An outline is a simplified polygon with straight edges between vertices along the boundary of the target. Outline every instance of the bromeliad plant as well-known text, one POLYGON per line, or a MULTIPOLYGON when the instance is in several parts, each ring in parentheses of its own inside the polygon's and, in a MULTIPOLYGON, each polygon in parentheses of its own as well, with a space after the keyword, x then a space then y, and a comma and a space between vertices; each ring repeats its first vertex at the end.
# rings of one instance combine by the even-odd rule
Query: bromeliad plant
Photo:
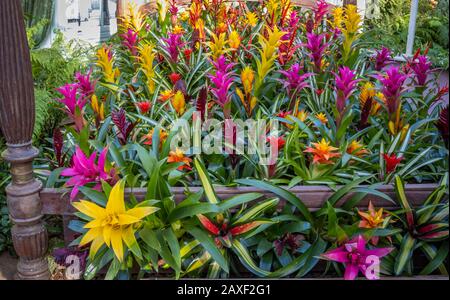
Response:
MULTIPOLYGON (((439 86, 425 52, 419 51, 404 63, 394 63, 388 48, 370 51, 362 41, 361 17, 354 6, 332 8, 324 1, 318 1, 312 10, 300 9, 288 0, 263 2, 252 9, 241 1, 209 1, 193 0, 187 5, 161 0, 155 13, 144 14, 131 4, 122 21, 118 35, 99 47, 93 58, 91 69, 87 74, 76 74, 74 81, 56 90, 62 95, 55 102, 68 115, 67 125, 56 133, 53 141, 56 160, 50 167, 58 166, 46 180, 47 187, 68 186, 75 205, 87 212, 83 204, 76 204, 82 193, 100 206, 95 213, 79 215, 85 219, 105 216, 111 187, 119 183, 130 188, 146 188, 146 195, 137 197, 130 192, 125 212, 136 207, 138 198, 147 206, 159 209, 133 222, 133 235, 140 250, 132 247, 131 233, 126 233, 123 255, 120 259, 117 236, 113 246, 107 235, 101 247, 92 234, 84 238, 82 246, 94 240, 100 248, 90 256, 86 276, 90 278, 111 261, 107 278, 128 275, 133 262, 139 266, 140 276, 163 269, 172 269, 176 276, 203 276, 205 269, 209 277, 232 276, 240 271, 238 261, 250 272, 262 277, 304 276, 312 270, 327 249, 338 249, 360 235, 372 246, 392 247, 407 235, 395 225, 401 223, 402 213, 380 212, 371 207, 368 213, 354 211, 354 207, 367 193, 393 201, 375 188, 396 182, 398 177, 409 183, 439 182, 448 170, 448 109, 443 107, 442 100, 449 88, 439 86), (278 155, 270 165, 262 164, 263 153, 242 153, 235 151, 239 142, 247 148, 258 141, 240 137, 233 131, 225 146, 234 151, 198 153, 201 139, 209 136, 210 130, 201 127, 211 119, 229 128, 246 119, 280 123, 277 131, 271 132, 259 127, 257 140, 278 151, 278 155), (278 186, 286 184, 289 188, 300 184, 342 186, 318 212, 311 213, 297 197, 278 186), (251 184, 268 190, 289 203, 280 212, 277 199, 261 199, 262 195, 248 194, 221 201, 214 193, 213 184, 228 186, 251 184), (187 198, 179 204, 171 192, 171 186, 185 187, 187 198), (357 194, 339 208, 338 201, 351 192, 357 194), (187 146, 179 143, 183 137, 194 143, 187 146), (203 191, 189 191, 192 186, 203 186, 203 191), (203 193, 209 202, 201 201, 203 193)), ((428 219, 407 231, 414 239, 434 233, 434 226, 422 228, 428 219)), ((395 272, 388 266, 382 268, 385 273, 405 274, 405 263, 403 258, 395 272)), ((443 253, 427 247, 428 256, 442 258, 443 253)), ((343 269, 335 263, 327 262, 339 275, 343 269)), ((75 223, 75 230, 85 233, 84 223, 75 223)), ((388 261, 401 250, 394 250, 382 260, 388 261)), ((355 276, 354 264, 349 279, 355 276)), ((128 224, 115 222, 117 228, 128 224)))

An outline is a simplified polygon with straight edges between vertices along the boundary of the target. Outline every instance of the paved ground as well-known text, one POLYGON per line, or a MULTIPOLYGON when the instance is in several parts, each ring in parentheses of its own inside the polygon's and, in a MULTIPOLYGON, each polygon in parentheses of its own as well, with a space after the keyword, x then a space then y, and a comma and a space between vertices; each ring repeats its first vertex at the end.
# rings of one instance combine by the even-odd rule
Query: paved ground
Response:
POLYGON ((0 256, 0 280, 8 280, 13 279, 14 274, 16 269, 17 259, 11 257, 7 252, 3 252, 0 256))

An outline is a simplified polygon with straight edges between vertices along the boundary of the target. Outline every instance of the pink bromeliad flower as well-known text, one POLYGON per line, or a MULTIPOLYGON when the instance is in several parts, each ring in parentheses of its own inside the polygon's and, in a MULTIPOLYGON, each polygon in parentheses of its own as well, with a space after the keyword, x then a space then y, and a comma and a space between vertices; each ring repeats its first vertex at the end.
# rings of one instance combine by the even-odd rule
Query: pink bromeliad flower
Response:
POLYGON ((340 67, 337 74, 335 74, 335 87, 337 94, 336 105, 338 112, 342 115, 344 111, 346 106, 346 102, 353 93, 359 80, 355 79, 356 75, 354 71, 349 68, 345 66, 344 67, 340 67))
POLYGON ((414 74, 415 79, 418 86, 425 86, 427 79, 428 76, 431 70, 431 63, 425 55, 419 55, 416 60, 411 63, 410 67, 414 74))
POLYGON ((310 32, 312 33, 307 33, 307 43, 303 45, 307 48, 309 52, 308 55, 311 59, 314 65, 315 71, 316 72, 320 72, 322 68, 322 65, 323 55, 325 51, 328 46, 328 43, 324 42, 325 34, 317 34, 310 32))
POLYGON ((92 68, 88 73, 84 74, 77 72, 75 75, 75 80, 78 85, 79 91, 81 95, 85 97, 89 97, 93 94, 95 90, 95 86, 96 82, 95 81, 91 81, 90 77, 92 73, 92 68))
POLYGON ((329 4, 324 0, 320 0, 316 2, 316 5, 314 9, 314 23, 315 27, 316 27, 321 24, 322 21, 324 17, 328 12, 329 8, 329 4))
POLYGON ((366 241, 360 234, 357 238, 346 243, 340 247, 329 251, 321 255, 321 258, 332 261, 340 262, 345 264, 345 268, 344 280, 354 280, 358 275, 360 270, 367 279, 377 279, 379 278, 378 274, 374 274, 370 272, 370 267, 380 263, 380 258, 381 258, 389 254, 394 248, 382 248, 366 249, 366 241))
POLYGON ((225 56, 221 55, 217 60, 212 62, 216 72, 208 75, 214 86, 211 91, 215 97, 215 101, 221 106, 224 111, 225 118, 229 118, 229 108, 227 104, 230 102, 229 91, 232 85, 234 80, 232 76, 233 74, 232 69, 234 65, 233 63, 227 63, 225 56))
POLYGON ((376 71, 380 71, 391 62, 392 59, 391 54, 391 50, 383 46, 381 50, 377 50, 374 56, 375 64, 375 69, 376 71))
POLYGON ((296 64, 292 65, 289 70, 285 71, 278 71, 286 78, 280 80, 283 84, 284 88, 286 88, 291 97, 295 97, 302 89, 309 86, 307 81, 305 80, 313 74, 309 73, 300 74, 301 69, 300 64, 296 63, 296 64))
POLYGON ((120 35, 121 38, 123 39, 122 44, 127 48, 128 48, 132 55, 135 56, 137 55, 137 48, 136 46, 139 40, 138 33, 132 30, 133 29, 128 29, 128 31, 127 32, 120 35))
POLYGON ((403 85, 408 76, 400 72, 398 67, 392 66, 386 70, 386 75, 377 75, 376 78, 378 78, 381 83, 382 87, 382 92, 385 98, 386 103, 388 112, 391 116, 395 114, 400 104, 400 98, 401 94, 404 90, 403 85))
POLYGON ((86 103, 86 98, 81 95, 78 94, 79 84, 77 83, 73 83, 71 84, 67 84, 63 86, 56 89, 59 93, 63 95, 63 98, 56 99, 60 102, 65 105, 67 110, 70 115, 75 115, 76 109, 77 107, 81 111, 84 107, 86 103))
POLYGON ((168 38, 164 38, 163 40, 166 44, 164 48, 169 54, 171 59, 173 63, 177 63, 180 50, 183 46, 183 44, 181 40, 181 34, 179 34, 169 33, 169 34, 168 38))
POLYGON ((96 183, 94 189, 99 189, 101 186, 101 180, 107 181, 110 183, 114 183, 115 179, 115 169, 111 169, 108 173, 105 169, 106 156, 109 148, 104 148, 98 158, 97 164, 95 163, 97 156, 97 152, 94 151, 89 158, 85 155, 81 149, 77 146, 75 153, 72 158, 72 167, 64 169, 61 174, 63 176, 72 177, 66 182, 66 186, 73 187, 70 197, 71 201, 77 196, 80 186, 83 186, 89 183, 96 183))

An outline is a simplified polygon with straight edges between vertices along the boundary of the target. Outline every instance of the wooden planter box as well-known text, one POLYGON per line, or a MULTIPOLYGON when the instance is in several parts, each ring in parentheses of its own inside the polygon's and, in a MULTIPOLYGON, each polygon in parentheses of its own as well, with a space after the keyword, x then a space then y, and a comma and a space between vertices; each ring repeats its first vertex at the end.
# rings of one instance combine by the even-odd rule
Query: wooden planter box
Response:
MULTIPOLYGON (((70 189, 50 189, 46 188, 40 192, 40 196, 42 203, 42 213, 46 215, 60 215, 63 217, 64 229, 64 238, 66 243, 70 243, 74 238, 74 233, 67 227, 70 220, 74 218, 73 214, 75 211, 69 198, 70 189)), ((312 211, 320 209, 335 191, 325 186, 297 186, 289 190, 302 200, 307 207, 312 211)), ((404 187, 408 199, 413 206, 418 206, 424 202, 437 186, 437 184, 409 184, 404 187)), ((273 193, 253 187, 215 187, 216 193, 220 199, 225 199, 240 194, 254 192, 262 193, 267 197, 277 197, 273 193)), ((367 195, 357 206, 362 209, 366 209, 370 200, 377 207, 382 207, 391 210, 396 209, 400 207, 380 197, 373 195, 367 195)), ((181 202, 186 196, 184 187, 174 187, 172 190, 177 203, 181 202)), ((382 185, 377 190, 388 195, 395 201, 396 197, 393 185, 382 185)), ((132 191, 138 200, 143 200, 146 193, 146 189, 138 188, 133 189, 126 189, 126 195, 132 191)), ((343 197, 339 202, 338 206, 352 195, 351 193, 343 197)), ((201 187, 192 187, 188 189, 192 192, 198 191, 201 187)), ((285 199, 280 199, 279 209, 285 204, 285 199)))

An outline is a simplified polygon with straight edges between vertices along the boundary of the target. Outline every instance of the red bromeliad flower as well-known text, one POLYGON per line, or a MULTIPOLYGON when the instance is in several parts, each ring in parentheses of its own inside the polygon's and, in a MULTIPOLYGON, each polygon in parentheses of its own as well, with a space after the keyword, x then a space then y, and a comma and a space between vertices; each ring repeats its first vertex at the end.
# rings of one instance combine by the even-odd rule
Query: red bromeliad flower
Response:
POLYGON ((177 73, 173 73, 169 75, 169 78, 172 83, 173 84, 175 85, 180 79, 181 81, 181 75, 177 73))
POLYGON ((344 276, 344 280, 355 280, 361 270, 366 278, 371 279, 377 279, 377 274, 368 274, 368 267, 373 265, 375 262, 370 258, 377 257, 378 259, 378 263, 380 263, 379 259, 389 254, 394 248, 382 248, 366 249, 366 242, 360 234, 357 238, 346 243, 342 246, 333 250, 331 250, 321 255, 321 258, 331 261, 334 261, 344 263, 346 268, 344 276))
POLYGON ((145 114, 148 113, 151 107, 151 102, 147 101, 142 101, 144 102, 139 102, 137 103, 137 107, 138 107, 141 114, 145 114))
POLYGON ((189 62, 193 51, 191 48, 188 48, 184 50, 183 53, 186 61, 189 62))
POLYGON ((395 154, 387 155, 389 154, 384 153, 383 156, 386 163, 386 174, 389 174, 393 172, 401 161, 402 161, 403 157, 398 158, 395 154))
POLYGON ((263 223, 262 221, 252 221, 244 224, 240 224, 236 225, 230 227, 227 220, 223 219, 223 216, 220 216, 220 224, 217 224, 213 222, 205 216, 201 214, 198 214, 197 217, 205 229, 211 234, 215 237, 215 241, 218 246, 222 245, 226 247, 231 247, 231 238, 245 233, 257 227, 263 223))
POLYGON ((436 122, 436 126, 438 129, 444 141, 446 147, 448 147, 449 139, 449 115, 448 104, 447 106, 443 108, 440 112, 439 116, 439 120, 436 122))
POLYGON ((284 146, 286 142, 284 138, 285 137, 268 136, 270 137, 267 137, 266 141, 270 144, 271 148, 275 148, 276 147, 278 149, 282 149, 284 146))

